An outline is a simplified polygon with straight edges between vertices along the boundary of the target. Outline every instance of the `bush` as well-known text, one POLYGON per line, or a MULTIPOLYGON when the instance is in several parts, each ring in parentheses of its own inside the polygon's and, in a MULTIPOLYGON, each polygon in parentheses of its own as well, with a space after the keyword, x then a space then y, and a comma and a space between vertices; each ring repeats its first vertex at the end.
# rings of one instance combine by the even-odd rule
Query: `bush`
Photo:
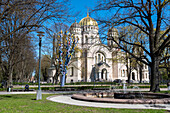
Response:
MULTIPOLYGON (((38 83, 32 83, 22 82, 24 83, 20 82, 13 82, 13 85, 27 85, 25 84, 32 85, 38 85, 38 83)), ((54 85, 52 83, 48 83, 42 84, 40 82, 40 85, 54 85)))
POLYGON ((68 83, 64 84, 67 85, 94 85, 92 84, 101 85, 111 85, 112 83, 112 85, 116 83, 110 82, 102 82, 96 81, 95 83, 93 82, 82 82, 68 83))

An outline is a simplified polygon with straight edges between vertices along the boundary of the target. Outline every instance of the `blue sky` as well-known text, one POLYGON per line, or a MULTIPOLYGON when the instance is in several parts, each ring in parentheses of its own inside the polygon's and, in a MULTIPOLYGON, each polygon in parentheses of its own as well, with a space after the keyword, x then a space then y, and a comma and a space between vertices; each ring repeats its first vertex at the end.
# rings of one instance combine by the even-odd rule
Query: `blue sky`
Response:
MULTIPOLYGON (((71 6, 73 9, 73 11, 78 12, 80 12, 79 16, 77 17, 76 18, 78 22, 83 18, 87 16, 87 9, 89 9, 89 10, 94 8, 97 4, 97 0, 71 0, 70 2, 71 6)), ((93 19, 94 15, 91 14, 90 15, 93 19)))

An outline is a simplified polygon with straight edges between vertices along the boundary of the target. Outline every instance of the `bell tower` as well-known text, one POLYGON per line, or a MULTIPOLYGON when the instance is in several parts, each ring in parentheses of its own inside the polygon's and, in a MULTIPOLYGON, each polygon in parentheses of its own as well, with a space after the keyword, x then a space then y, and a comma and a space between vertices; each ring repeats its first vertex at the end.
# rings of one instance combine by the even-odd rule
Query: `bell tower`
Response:
POLYGON ((107 40, 108 45, 110 48, 117 47, 117 45, 113 40, 117 41, 117 43, 119 43, 118 36, 118 30, 116 28, 112 27, 108 30, 107 37, 108 37, 107 40))

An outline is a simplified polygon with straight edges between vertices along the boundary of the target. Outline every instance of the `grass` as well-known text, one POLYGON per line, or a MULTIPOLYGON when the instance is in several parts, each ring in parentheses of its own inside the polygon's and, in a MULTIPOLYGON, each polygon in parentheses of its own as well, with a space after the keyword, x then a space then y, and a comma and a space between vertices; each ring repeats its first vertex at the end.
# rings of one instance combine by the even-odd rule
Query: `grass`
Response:
POLYGON ((169 94, 170 94, 170 89, 169 91, 165 91, 155 92, 158 93, 169 94))
POLYGON ((104 108, 100 108, 86 107, 70 105, 60 103, 52 102, 45 99, 49 96, 53 96, 49 94, 43 95, 43 99, 41 100, 34 100, 36 99, 36 95, 35 94, 29 95, 31 94, 27 94, 23 95, 19 94, 17 95, 0 95, 0 113, 21 113, 19 112, 26 113, 40 113, 38 112, 47 113, 140 113, 166 113, 169 111, 163 110, 141 109, 122 109, 104 108))

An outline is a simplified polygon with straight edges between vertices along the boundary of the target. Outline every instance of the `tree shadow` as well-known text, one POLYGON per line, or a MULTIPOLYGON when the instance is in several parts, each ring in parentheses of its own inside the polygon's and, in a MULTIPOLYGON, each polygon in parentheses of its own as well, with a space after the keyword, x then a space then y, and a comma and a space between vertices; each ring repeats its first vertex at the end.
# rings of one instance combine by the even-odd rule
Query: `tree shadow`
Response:
POLYGON ((3 96, 5 97, 10 98, 13 96, 7 95, 3 96))

